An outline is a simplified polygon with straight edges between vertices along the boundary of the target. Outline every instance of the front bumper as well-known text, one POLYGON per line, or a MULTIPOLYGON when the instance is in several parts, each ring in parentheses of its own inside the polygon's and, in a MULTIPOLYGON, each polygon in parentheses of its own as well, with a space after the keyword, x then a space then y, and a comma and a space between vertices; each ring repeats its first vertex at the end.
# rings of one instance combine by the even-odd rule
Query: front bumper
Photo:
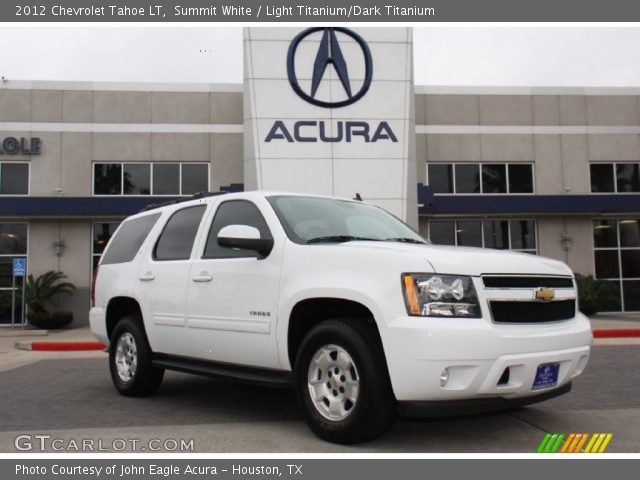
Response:
POLYGON ((398 402, 443 402, 485 399, 503 399, 508 400, 541 397, 567 385, 584 370, 589 357, 592 337, 589 319, 578 313, 574 319, 559 322, 521 325, 496 324, 485 318, 475 319, 451 318, 399 317, 388 323, 383 340, 393 390, 398 402), (532 389, 538 366, 550 363, 560 363, 556 387, 540 390, 532 389), (447 369, 448 381, 442 386, 440 377, 447 369), (504 371, 509 368, 508 379, 505 383, 504 371))
POLYGON ((554 398, 570 392, 572 383, 568 383, 560 387, 551 389, 538 395, 511 399, 500 397, 482 398, 465 400, 443 401, 434 401, 412 402, 406 401, 398 403, 398 412, 400 416, 412 418, 431 418, 474 414, 501 411, 522 407, 554 398))

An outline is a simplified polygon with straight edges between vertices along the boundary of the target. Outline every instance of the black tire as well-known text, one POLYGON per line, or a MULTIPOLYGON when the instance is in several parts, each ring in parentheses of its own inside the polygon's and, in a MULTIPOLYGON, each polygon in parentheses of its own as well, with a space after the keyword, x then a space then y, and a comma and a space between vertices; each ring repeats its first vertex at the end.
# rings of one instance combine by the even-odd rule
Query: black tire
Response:
MULTIPOLYGON (((362 321, 345 319, 333 319, 322 322, 309 331, 302 341, 298 350, 294 366, 294 376, 296 393, 303 417, 310 428, 315 434, 326 441, 342 444, 355 444, 373 439, 384 433, 392 426, 396 416, 396 403, 391 386, 383 350, 379 337, 373 328, 362 321), (346 377, 340 373, 340 377, 334 375, 333 384, 330 372, 333 367, 326 368, 314 366, 314 372, 310 371, 310 365, 313 358, 322 351, 325 354, 335 348, 336 355, 342 348, 350 356, 355 370, 347 369, 346 377), (342 414, 347 418, 335 419, 327 418, 331 413, 327 411, 321 413, 322 403, 329 409, 329 405, 342 397, 342 414), (310 378, 317 382, 319 391, 323 391, 326 380, 327 388, 324 399, 316 406, 311 393, 310 378), (353 403, 346 399, 349 395, 348 385, 339 382, 357 377, 358 383, 357 400, 353 403), (345 385, 344 389, 336 390, 341 385, 345 385), (327 371, 327 376, 322 372, 327 371)), ((323 398, 321 393, 315 395, 316 399, 323 398)))
POLYGON ((122 318, 117 324, 111 336, 109 354, 109 364, 111 376, 114 385, 120 394, 133 397, 146 396, 155 392, 161 384, 165 369, 157 367, 152 364, 152 353, 145 334, 141 326, 141 318, 132 316, 122 318), (135 352, 130 358, 135 357, 136 365, 130 377, 125 380, 118 371, 117 360, 118 343, 122 337, 124 342, 133 339, 135 347, 135 352))

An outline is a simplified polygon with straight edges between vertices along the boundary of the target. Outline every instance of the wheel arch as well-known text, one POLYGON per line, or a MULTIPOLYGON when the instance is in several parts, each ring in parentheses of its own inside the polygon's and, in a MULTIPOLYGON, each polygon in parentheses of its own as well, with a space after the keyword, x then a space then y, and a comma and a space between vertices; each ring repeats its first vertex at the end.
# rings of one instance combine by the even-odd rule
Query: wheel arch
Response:
POLYGON ((110 299, 107 305, 105 317, 107 336, 110 340, 113 332, 119 320, 127 316, 131 316, 139 319, 139 323, 146 337, 146 332, 142 318, 142 310, 138 301, 134 298, 126 296, 118 296, 110 299))
POLYGON ((316 325, 325 320, 340 318, 345 321, 356 322, 373 330, 384 352, 379 326, 374 313, 366 304, 353 299, 336 296, 316 296, 302 299, 295 303, 291 309, 288 318, 286 337, 286 359, 293 370, 298 349, 305 335, 316 325))

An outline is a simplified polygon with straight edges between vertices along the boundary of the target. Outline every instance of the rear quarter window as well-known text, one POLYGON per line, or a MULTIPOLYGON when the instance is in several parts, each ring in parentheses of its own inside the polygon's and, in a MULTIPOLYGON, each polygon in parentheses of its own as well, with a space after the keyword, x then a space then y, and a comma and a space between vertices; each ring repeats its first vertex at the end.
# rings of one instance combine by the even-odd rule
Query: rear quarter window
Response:
POLYGON ((145 239, 157 221, 161 213, 156 213, 125 221, 110 241, 105 253, 100 263, 101 265, 123 263, 132 261, 142 245, 145 239))

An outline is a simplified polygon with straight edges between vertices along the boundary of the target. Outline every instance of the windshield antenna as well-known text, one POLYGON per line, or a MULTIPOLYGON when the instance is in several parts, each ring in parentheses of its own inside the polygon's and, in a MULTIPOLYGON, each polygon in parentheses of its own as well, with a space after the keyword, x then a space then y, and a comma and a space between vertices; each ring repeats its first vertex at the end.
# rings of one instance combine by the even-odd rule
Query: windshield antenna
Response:
POLYGON ((360 194, 358 193, 356 193, 355 195, 355 199, 354 197, 353 200, 360 201, 362 201, 363 200, 360 194))

